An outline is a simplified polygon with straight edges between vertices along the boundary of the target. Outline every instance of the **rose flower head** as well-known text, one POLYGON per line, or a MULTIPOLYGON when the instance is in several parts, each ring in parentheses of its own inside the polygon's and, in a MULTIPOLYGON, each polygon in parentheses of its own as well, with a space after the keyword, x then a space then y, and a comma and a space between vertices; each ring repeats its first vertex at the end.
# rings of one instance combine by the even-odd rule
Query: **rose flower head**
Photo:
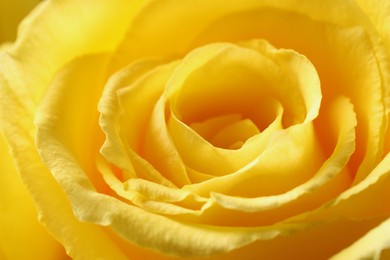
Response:
POLYGON ((0 238, 0 256, 11 259, 23 258, 16 248, 33 248, 28 244, 17 242, 24 235, 16 226, 30 227, 29 219, 40 222, 39 232, 31 229, 26 238, 36 238, 33 258, 56 259, 69 257, 78 259, 390 259, 390 139, 389 120, 390 98, 390 2, 385 0, 285 0, 281 1, 263 0, 222 1, 210 0, 126 0, 47 0, 41 2, 20 24, 16 41, 0 50, 0 128, 5 139, 1 144, 2 181, 1 200, 8 210, 0 225, 6 232, 0 238), (14 205, 21 205, 26 199, 31 205, 30 216, 21 218, 22 211, 14 205), (10 195, 20 191, 24 197, 10 195))

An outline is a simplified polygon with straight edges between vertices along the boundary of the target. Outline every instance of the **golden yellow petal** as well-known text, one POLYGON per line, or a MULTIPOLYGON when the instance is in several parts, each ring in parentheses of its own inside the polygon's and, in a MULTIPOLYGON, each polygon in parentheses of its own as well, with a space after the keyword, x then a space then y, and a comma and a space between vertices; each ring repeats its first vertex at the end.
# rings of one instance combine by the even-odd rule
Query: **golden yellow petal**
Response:
POLYGON ((354 0, 362 9, 366 13, 373 24, 374 27, 389 49, 390 43, 390 3, 385 0, 372 1, 366 0, 354 0))
POLYGON ((147 179, 173 187, 175 185, 165 178, 146 160, 136 153, 140 151, 140 146, 144 137, 145 127, 150 119, 150 114, 154 103, 147 103, 143 102, 144 98, 152 99, 155 92, 164 85, 157 81, 168 74, 173 64, 165 66, 158 67, 162 60, 143 60, 129 65, 112 76, 106 85, 102 96, 99 102, 100 121, 100 125, 106 136, 106 140, 101 148, 101 152, 109 162, 123 170, 123 178, 138 177, 147 179), (138 108, 139 102, 145 107, 152 107, 146 110, 141 110, 138 108), (143 98, 131 95, 138 92, 143 98), (156 80, 158 84, 156 88, 156 80))
MULTIPOLYGON (((257 38, 266 39, 277 47, 282 48, 292 49, 306 56, 314 65, 321 80, 323 99, 325 104, 336 95, 345 95, 350 97, 356 111, 359 123, 357 130, 357 149, 350 163, 351 172, 358 172, 356 183, 362 180, 382 158, 384 145, 385 117, 388 112, 390 83, 389 78, 390 73, 387 53, 377 36, 372 34, 372 30, 362 12, 351 5, 351 9, 344 11, 347 16, 340 18, 350 20, 345 25, 352 23, 359 26, 350 28, 335 26, 339 22, 332 23, 326 22, 328 19, 317 19, 323 15, 318 14, 317 18, 312 19, 301 14, 275 9, 261 9, 229 15, 215 21, 194 40, 193 47, 216 41, 242 41, 257 38)), ((329 19, 333 19, 334 12, 329 12, 329 19)), ((343 9, 341 1, 341 5, 336 7, 343 9)))
POLYGON ((229 125, 224 128, 220 129, 220 131, 212 138, 211 143, 215 146, 230 149, 237 149, 241 148, 245 141, 254 136, 260 133, 258 127, 254 124, 252 120, 248 119, 244 119, 229 125), (235 145, 239 145, 236 148, 235 145))
POLYGON ((219 130, 242 119, 242 115, 236 113, 232 113, 234 114, 223 115, 210 118, 200 122, 195 122, 187 125, 206 140, 209 140, 219 132, 219 130))
POLYGON ((281 115, 280 111, 276 119, 260 134, 248 139, 241 148, 237 150, 225 149, 213 146, 210 142, 198 135, 189 127, 172 115, 168 123, 169 132, 182 159, 185 161, 187 169, 193 173, 197 172, 204 175, 217 176, 228 174, 238 170, 252 161, 266 148, 267 142, 274 131, 282 128, 281 115))
POLYGON ((288 125, 314 119, 317 115, 321 98, 319 82, 316 72, 307 59, 291 51, 284 50, 278 51, 264 41, 254 41, 246 44, 245 48, 230 44, 213 44, 194 50, 178 66, 168 83, 166 94, 169 101, 172 113, 168 123, 168 129, 183 160, 190 169, 209 175, 222 175, 237 171, 258 157, 267 143, 270 135, 281 126, 277 116, 283 115, 283 123, 288 125), (241 149, 234 151, 215 148, 210 144, 210 140, 205 140, 188 127, 188 125, 230 114, 238 114, 253 121, 263 133, 248 139, 241 149), (278 101, 283 108, 283 113, 279 107, 278 101))
POLYGON ((328 127, 326 134, 326 142, 330 142, 333 150, 331 154, 318 171, 310 180, 282 194, 270 196, 248 198, 228 196, 218 193, 212 193, 212 197, 217 202, 205 211, 201 221, 221 225, 236 225, 251 226, 271 224, 285 219, 289 217, 309 211, 318 207, 324 203, 332 199, 348 188, 352 181, 351 174, 344 168, 354 150, 354 143, 355 137, 354 128, 356 125, 356 121, 352 106, 346 98, 339 98, 332 103, 331 107, 327 110, 323 110, 318 119, 322 121, 320 127, 324 125, 328 127), (217 217, 221 215, 224 216, 223 220, 217 217), (332 142, 335 137, 337 143, 332 142))
MULTIPOLYGON (((208 26, 215 21, 226 16, 261 9, 270 9, 286 11, 292 14, 297 13, 308 17, 314 20, 324 21, 343 26, 354 26, 358 25, 364 21, 364 15, 354 4, 349 1, 343 0, 336 3, 326 4, 320 2, 308 0, 277 1, 269 0, 246 0, 238 2, 233 0, 218 2, 211 2, 207 0, 193 1, 188 0, 180 1, 165 0, 163 1, 150 1, 138 12, 136 17, 130 26, 124 40, 118 50, 118 54, 116 58, 120 64, 125 64, 139 58, 155 56, 159 57, 185 53, 194 48, 192 41, 208 26), (345 14, 340 17, 340 13, 345 14)), ((257 29, 253 31, 257 36, 251 38, 260 38, 262 31, 257 29)), ((280 36, 282 37, 291 36, 296 37, 292 32, 280 36)), ((231 30, 230 24, 225 27, 226 31, 231 30)), ((267 27, 272 28, 271 23, 264 23, 267 27)), ((291 29, 291 26, 286 26, 287 32, 291 29)), ((241 29, 246 31, 246 27, 240 27, 241 29)), ((217 41, 224 41, 224 39, 217 39, 217 41)), ((310 37, 310 42, 314 39, 310 37)))
MULTIPOLYGON (((118 90, 118 98, 123 110, 123 114, 117 123, 121 130, 120 134, 123 136, 123 144, 129 146, 128 151, 134 158, 139 156, 146 160, 150 166, 156 169, 162 175, 157 182, 161 183, 163 179, 169 179, 165 183, 172 182, 168 185, 172 186, 172 183, 179 186, 189 182, 184 166, 180 158, 167 133, 164 116, 165 116, 165 109, 160 97, 164 90, 165 86, 173 71, 177 67, 177 62, 172 62, 165 65, 162 65, 149 72, 137 81, 127 87, 118 90)), ((144 168, 149 174, 145 172, 150 177, 156 178, 158 174, 144 168)), ((115 131, 111 131, 110 135, 114 135, 115 131)))
MULTIPOLYGON (((36 196, 42 196, 46 199, 38 204, 45 209, 45 215, 44 222, 51 225, 51 229, 68 249, 69 254, 73 257, 89 257, 110 255, 118 259, 122 258, 121 254, 104 234, 95 232, 102 231, 100 225, 106 226, 110 225, 116 232, 137 245, 147 247, 170 254, 182 256, 207 256, 218 253, 226 252, 251 243, 259 239, 270 239, 281 234, 287 234, 312 224, 279 226, 251 229, 222 228, 202 226, 183 223, 151 213, 127 204, 113 197, 97 192, 79 163, 69 149, 68 143, 73 136, 66 131, 70 126, 66 125, 60 116, 65 111, 66 99, 62 102, 54 102, 55 96, 62 91, 66 93, 72 89, 72 83, 63 89, 60 84, 52 88, 49 97, 54 97, 44 101, 44 105, 39 112, 36 122, 38 128, 37 145, 43 160, 55 178, 67 194, 67 198, 53 182, 54 181, 48 173, 42 166, 38 165, 37 173, 41 175, 39 179, 33 178, 30 184, 34 189, 40 189, 36 196), (63 234, 64 230, 59 228, 62 220, 66 221, 68 225, 61 225, 69 232, 74 228, 78 228, 78 238, 83 241, 68 240, 71 234, 63 234), (73 212, 81 222, 69 218, 71 214, 67 205, 67 199, 71 203, 73 212), (54 197, 44 197, 42 191, 46 191, 54 197), (62 211, 58 211, 57 205, 63 205, 62 211), (90 248, 94 248, 93 252, 86 250, 90 248), (78 248, 85 248, 82 252, 78 248), (56 213, 52 212, 56 208, 56 213), (61 213, 61 217, 56 215, 61 213)), ((63 78, 65 82, 72 79, 84 71, 89 72, 94 69, 84 65, 101 60, 99 55, 90 57, 86 56, 77 60, 64 70, 70 72, 63 78)), ((96 73, 86 73, 85 78, 94 77, 96 73)), ((31 151, 31 144, 21 147, 26 150, 31 151)), ((34 156, 33 161, 39 160, 34 153, 26 153, 34 156)), ((14 104, 18 101, 10 99, 8 103, 14 104)), ((20 160, 25 163, 31 162, 31 160, 20 160)), ((22 156, 27 154, 17 151, 22 156)), ((9 122, 16 122, 11 118, 9 122)), ((26 140, 24 133, 22 140, 26 140)), ((17 122, 21 122, 19 117, 17 122)))
POLYGON ((260 256, 265 259, 273 259, 277 260, 292 259, 327 259, 352 243, 383 221, 383 218, 376 218, 376 219, 361 221, 355 221, 340 219, 314 223, 314 225, 304 230, 298 232, 280 236, 268 241, 262 241, 260 240, 249 245, 222 255, 211 259, 225 260, 244 259, 249 259, 256 258, 260 256))
POLYGON ((364 180, 342 193, 337 197, 322 207, 301 218, 314 219, 322 219, 322 218, 334 215, 343 216, 353 219, 367 219, 380 216, 387 216, 390 212, 388 205, 390 202, 389 197, 384 195, 388 189, 390 182, 390 154, 387 154, 383 161, 379 163, 369 175, 364 180))
POLYGON ((315 174, 323 161, 322 152, 320 151, 313 127, 310 123, 290 127, 289 129, 276 131, 271 135, 266 148, 256 159, 244 167, 231 174, 222 176, 200 183, 183 186, 184 189, 195 192, 200 195, 208 197, 211 192, 217 192, 235 196, 252 197, 280 194, 306 181, 315 174))
POLYGON ((332 260, 355 259, 371 259, 375 260, 384 259, 388 259, 388 251, 390 247, 390 219, 387 219, 382 223, 376 227, 375 227, 351 245, 347 247, 343 250, 330 258, 332 260), (385 256, 385 250, 387 250, 387 256, 385 256))

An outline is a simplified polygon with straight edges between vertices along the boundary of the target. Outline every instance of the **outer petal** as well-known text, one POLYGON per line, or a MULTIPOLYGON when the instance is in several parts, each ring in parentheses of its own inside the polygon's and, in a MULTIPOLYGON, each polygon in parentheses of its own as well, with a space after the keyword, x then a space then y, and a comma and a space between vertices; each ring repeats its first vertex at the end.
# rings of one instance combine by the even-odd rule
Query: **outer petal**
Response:
MULTIPOLYGON (((380 35, 382 40, 384 44, 387 48, 387 52, 382 55, 378 55, 378 59, 382 60, 382 68, 385 72, 382 74, 382 78, 383 82, 389 85, 390 79, 390 73, 387 72, 390 70, 390 2, 385 0, 374 1, 364 0, 354 0, 368 15, 375 28, 380 35)), ((390 128, 388 128, 386 134, 387 142, 385 147, 386 151, 390 151, 390 128)), ((389 109, 390 105, 390 87, 383 90, 387 95, 385 100, 389 109)), ((386 112, 389 113, 389 111, 386 112)))
POLYGON ((350 246, 345 249, 331 258, 331 260, 356 259, 374 259, 372 260, 386 259, 390 256, 389 252, 390 248, 390 219, 388 219, 378 226, 379 227, 374 228, 361 238, 350 246))
POLYGON ((21 25, 17 43, 0 56, 1 63, 0 72, 0 111, 8 111, 9 114, 1 113, 1 127, 10 143, 20 171, 22 180, 32 195, 34 201, 38 206, 38 211, 45 213, 39 217, 63 244, 71 244, 75 246, 66 246, 68 253, 73 257, 92 259, 102 257, 120 259, 124 257, 116 245, 112 244, 105 233, 99 227, 78 222, 74 217, 65 195, 41 161, 34 144, 35 127, 33 123, 33 115, 39 102, 55 72, 75 57, 87 53, 113 49, 122 37, 129 23, 142 1, 59 1, 45 1, 28 16, 21 25), (92 246, 91 250, 85 249, 92 246))
POLYGON ((390 47, 390 2, 385 0, 379 0, 375 1, 367 0, 354 0, 362 9, 363 11, 367 13, 369 17, 375 28, 382 37, 384 41, 388 48, 390 47))
POLYGON ((2 135, 0 135, 0 228, 0 259, 36 259, 62 259, 66 258, 65 252, 61 245, 55 241, 38 221, 38 215, 30 195, 21 181, 14 164, 13 158, 9 155, 6 143, 2 135))
POLYGON ((106 1, 79 1, 75 0, 67 1, 43 1, 21 24, 17 42, 2 59, 1 63, 8 75, 14 75, 12 85, 19 97, 25 98, 24 102, 34 109, 45 91, 54 73, 65 64, 76 57, 88 53, 113 50, 122 38, 129 24, 143 1, 126 1, 122 0, 106 1))
POLYGON ((304 14, 316 20, 324 21, 345 26, 349 26, 358 24, 362 22, 365 23, 364 17, 360 10, 349 1, 332 1, 324 3, 318 1, 302 0, 275 1, 271 0, 245 0, 237 2, 233 0, 223 1, 213 1, 201 0, 196 2, 189 0, 178 1, 176 0, 154 0, 149 2, 141 10, 139 14, 131 24, 125 39, 118 50, 117 59, 125 63, 130 60, 151 55, 165 55, 181 53, 189 50, 188 48, 192 40, 211 23, 220 18, 231 14, 264 8, 272 8, 304 14))
MULTIPOLYGON (((40 219, 48 228, 54 237, 60 241, 64 246, 70 256, 74 258, 81 258, 90 259, 105 258, 124 259, 122 252, 110 239, 107 233, 98 226, 79 222, 74 216, 72 209, 69 204, 69 200, 65 194, 46 167, 42 163, 35 146, 34 139, 31 138, 31 134, 34 130, 33 119, 29 117, 25 108, 21 104, 7 81, 0 77, 0 111, 12 111, 11 114, 2 113, 0 119, 1 125, 9 142, 12 144, 12 151, 21 174, 22 180, 31 194, 40 214, 40 219)), ((78 66, 74 70, 82 72, 80 68, 83 65, 94 68, 91 63, 87 64, 79 61, 78 66)), ((68 143, 70 148, 77 152, 77 147, 72 143, 68 143)), ((100 59, 96 58, 91 60, 94 64, 100 59)), ((103 61, 107 61, 106 56, 103 56, 103 61)), ((89 154, 81 154, 85 156, 89 154)))

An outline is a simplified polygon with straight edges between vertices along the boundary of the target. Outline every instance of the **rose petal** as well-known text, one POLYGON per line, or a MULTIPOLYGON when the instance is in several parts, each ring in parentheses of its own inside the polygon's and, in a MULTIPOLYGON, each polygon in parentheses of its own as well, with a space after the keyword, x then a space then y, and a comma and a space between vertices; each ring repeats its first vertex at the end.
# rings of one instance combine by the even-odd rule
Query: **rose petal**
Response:
MULTIPOLYGON (((277 10, 288 11, 292 13, 303 14, 310 18, 344 26, 349 26, 360 25, 364 21, 364 14, 354 4, 349 1, 337 1, 337 4, 325 4, 308 0, 302 1, 295 0, 291 1, 276 2, 271 0, 248 0, 237 2, 233 0, 221 2, 210 2, 206 0, 198 1, 194 2, 189 0, 182 1, 170 0, 162 1, 150 1, 140 10, 135 19, 131 24, 124 40, 118 49, 116 57, 118 64, 126 64, 141 57, 160 56, 169 56, 191 50, 194 46, 190 46, 193 39, 203 30, 214 21, 224 16, 257 9, 266 8, 273 8, 277 10)), ((290 35, 285 33, 283 36, 290 35)), ((267 23, 267 26, 273 23, 267 23)), ((244 31, 246 27, 242 27, 244 31)))
MULTIPOLYGON (((352 172, 357 172, 356 183, 362 180, 381 159, 384 142, 384 132, 385 128, 384 117, 388 112, 385 106, 389 103, 389 90, 390 83, 389 79, 390 71, 387 54, 377 35, 373 35, 369 25, 365 28, 364 18, 361 18, 359 27, 345 28, 336 26, 332 23, 322 22, 294 13, 273 9, 259 9, 223 17, 208 26, 193 44, 194 47, 216 41, 242 41, 260 37, 268 40, 277 47, 292 49, 306 56, 314 65, 321 80, 323 99, 325 104, 336 95, 340 94, 350 97, 355 108, 359 123, 357 130, 357 149, 349 164, 352 172)), ((344 12, 349 15, 353 14, 353 9, 344 12)))
POLYGON ((108 2, 104 1, 86 1, 82 3, 73 1, 43 1, 21 24, 18 40, 9 53, 2 58, 2 66, 6 67, 7 75, 14 75, 12 83, 16 93, 25 100, 26 104, 35 109, 39 100, 45 92, 50 81, 57 70, 73 59, 81 55, 113 50, 122 38, 129 24, 143 1, 125 1, 117 0, 108 2), (93 5, 93 12, 90 11, 93 5))
POLYGON ((64 246, 71 257, 93 259, 99 257, 125 259, 122 252, 101 227, 81 222, 74 216, 74 201, 69 201, 68 195, 72 193, 73 188, 83 184, 92 189, 98 188, 101 192, 107 192, 107 187, 100 175, 94 168, 94 153, 98 153, 99 136, 94 136, 93 125, 97 125, 97 119, 98 115, 96 109, 99 87, 103 87, 104 73, 108 61, 106 53, 96 55, 80 57, 64 67, 53 81, 36 116, 37 136, 37 149, 28 134, 33 127, 17 99, 11 98, 12 91, 6 92, 6 85, 1 86, 6 98, 1 102, 15 113, 8 120, 9 124, 7 128, 9 138, 17 149, 14 153, 23 173, 28 173, 23 179, 33 195, 40 212, 42 222, 46 224, 52 233, 64 246), (38 149, 50 169, 40 163, 41 159, 35 150, 38 149), (68 167, 72 167, 72 175, 67 174, 68 167), (84 95, 74 95, 75 91, 84 95), (15 114, 20 116, 13 120, 15 114), (93 88, 85 87, 93 84, 93 88), (85 107, 85 102, 91 103, 85 107), (74 102, 70 103, 69 98, 74 102), (85 99, 86 95, 90 99, 85 99), (88 181, 92 180, 93 184, 88 181))
POLYGON ((378 226, 373 228, 366 234, 357 240, 357 241, 332 257, 330 258, 331 260, 354 259, 386 259, 385 253, 388 255, 390 246, 390 218, 382 223, 378 226))
POLYGON ((119 98, 126 113, 121 120, 127 121, 123 134, 129 137, 130 144, 136 152, 159 172, 163 176, 173 184, 180 186, 189 182, 183 163, 167 133, 164 116, 165 110, 161 101, 161 95, 164 89, 166 83, 170 77, 172 72, 177 65, 177 61, 157 68, 134 84, 128 88, 123 90, 119 98), (141 108, 144 112, 135 113, 141 108))
POLYGON ((176 186, 173 183, 164 177, 147 161, 138 154, 144 136, 145 128, 150 118, 150 112, 153 108, 154 104, 153 100, 164 84, 161 80, 168 75, 174 64, 158 67, 161 61, 153 60, 143 60, 130 65, 112 76, 106 86, 103 94, 99 102, 100 120, 100 124, 106 135, 106 140, 101 148, 101 152, 105 158, 123 171, 123 179, 127 179, 136 176, 151 180, 172 187, 176 186), (140 105, 144 109, 139 109, 140 105), (147 100, 152 102, 143 102, 147 100))
POLYGON ((376 217, 388 216, 389 212, 388 204, 389 202, 388 196, 384 196, 384 195, 388 189, 390 181, 390 154, 387 155, 368 176, 368 177, 361 182, 340 194, 340 195, 329 202, 322 207, 319 208, 314 211, 292 218, 292 222, 296 220, 301 221, 302 219, 313 220, 323 219, 335 215, 353 219, 368 219, 376 217))
POLYGON ((261 134, 248 139, 246 143, 241 148, 237 150, 222 149, 214 146, 198 135, 191 129, 173 115, 171 117, 168 123, 168 127, 176 147, 179 151, 180 155, 186 163, 186 167, 187 171, 196 172, 212 176, 224 175, 236 171, 252 161, 265 149, 268 140, 273 132, 282 128, 281 118, 281 114, 279 114, 278 118, 267 127, 261 134))
POLYGON ((284 107, 284 121, 292 123, 307 120, 311 120, 317 115, 321 97, 318 78, 310 63, 303 57, 289 51, 277 51, 264 41, 253 41, 244 45, 257 51, 228 44, 215 44, 200 48, 189 54, 178 67, 169 82, 167 88, 167 95, 171 103, 172 115, 167 124, 178 151, 189 168, 210 175, 220 175, 236 171, 255 159, 261 152, 270 134, 281 125, 276 121, 259 136, 251 138, 240 150, 232 151, 216 149, 206 142, 179 120, 190 123, 211 117, 217 116, 221 113, 243 113, 249 118, 253 117, 257 125, 261 125, 273 120, 272 115, 276 116, 278 112, 269 112, 275 110, 272 100, 278 100, 284 107), (224 96, 220 93, 229 93, 224 96))
POLYGON ((103 175, 105 180, 114 191, 122 198, 127 200, 133 204, 151 212, 169 215, 198 215, 203 212, 206 200, 190 192, 179 189, 171 188, 141 179, 130 179, 125 182, 119 180, 102 158, 98 158, 97 163, 98 168, 103 175))
POLYGON ((280 195, 249 198, 227 196, 219 193, 212 193, 212 198, 214 198, 216 203, 210 206, 204 214, 204 222, 222 225, 230 225, 235 224, 255 226, 275 223, 294 215, 306 212, 315 208, 333 198, 349 187, 352 181, 350 173, 344 168, 354 149, 354 140, 355 138, 354 129, 356 121, 352 106, 346 98, 338 98, 328 110, 324 110, 318 119, 324 121, 320 124, 328 126, 327 137, 328 142, 333 142, 331 141, 335 136, 338 143, 333 146, 334 151, 312 178, 306 182, 280 195), (221 215, 225 216, 223 220, 217 218, 221 215))
POLYGON ((363 11, 367 13, 373 25, 383 39, 385 43, 388 48, 390 47, 390 15, 389 17, 390 9, 390 3, 385 0, 379 0, 374 3, 374 2, 367 0, 354 0, 362 9, 363 11))
POLYGON ((37 212, 32 199, 20 180, 19 175, 13 164, 13 158, 10 156, 7 145, 2 135, 0 133, 0 156, 1 160, 0 169, 0 188, 1 192, 0 201, 0 239, 1 243, 0 248, 0 258, 9 259, 26 259, 30 258, 41 259, 51 259, 58 258, 65 259, 66 254, 61 245, 54 240, 38 221, 37 216, 37 212))

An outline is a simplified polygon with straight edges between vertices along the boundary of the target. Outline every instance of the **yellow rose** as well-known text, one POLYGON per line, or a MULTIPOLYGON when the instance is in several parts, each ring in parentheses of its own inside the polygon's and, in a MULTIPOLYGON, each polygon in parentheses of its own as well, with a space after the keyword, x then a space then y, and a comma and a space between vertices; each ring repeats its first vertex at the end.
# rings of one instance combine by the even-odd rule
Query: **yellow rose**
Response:
POLYGON ((246 0, 242 1, 179 1, 171 0, 145 1, 60 0, 43 2, 24 21, 17 41, 0 57, 0 80, 1 128, 9 143, 21 177, 37 207, 40 220, 74 259, 165 259, 191 257, 198 259, 332 259, 390 258, 390 199, 387 195, 390 184, 390 168, 388 119, 390 87, 390 4, 386 1, 345 0, 341 1, 246 0))

